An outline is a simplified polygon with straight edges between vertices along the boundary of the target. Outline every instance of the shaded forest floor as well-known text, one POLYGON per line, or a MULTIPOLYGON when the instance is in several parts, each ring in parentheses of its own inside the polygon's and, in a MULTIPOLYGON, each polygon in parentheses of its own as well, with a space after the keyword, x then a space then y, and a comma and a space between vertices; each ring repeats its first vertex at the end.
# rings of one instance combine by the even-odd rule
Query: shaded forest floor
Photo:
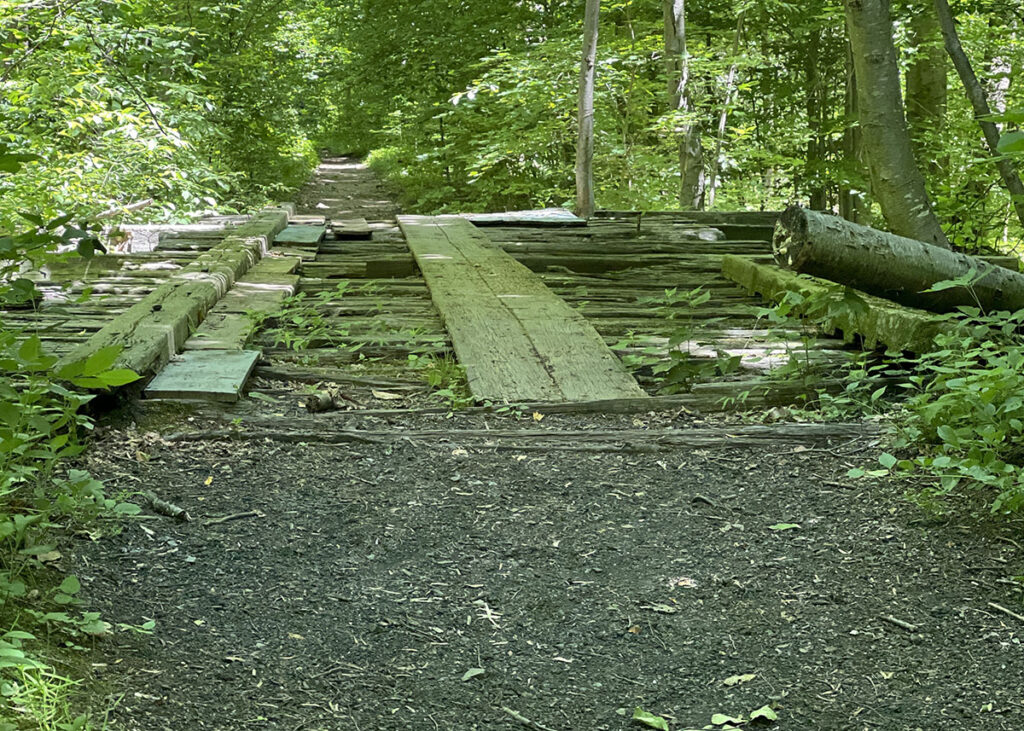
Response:
MULTIPOLYGON (((151 490, 191 512, 191 523, 162 518, 129 523, 118 537, 72 546, 86 598, 110 622, 158 621, 152 638, 122 631, 99 645, 93 659, 98 703, 118 701, 111 720, 125 729, 512 729, 627 729, 634 706, 669 717, 672 730, 704 727, 718 713, 739 717, 770 703, 778 715, 776 729, 1024 729, 1024 623, 992 605, 1021 611, 1022 546, 979 521, 931 519, 890 484, 849 481, 845 471, 875 460, 878 446, 870 436, 831 445, 555 451, 525 437, 515 448, 460 441, 458 429, 608 429, 608 417, 508 416, 395 416, 374 425, 395 435, 377 444, 285 444, 269 440, 173 442, 146 431, 107 429, 87 466, 113 490, 151 490), (451 435, 428 444, 401 438, 403 429, 448 429, 451 435)), ((299 199, 309 213, 321 202, 360 216, 361 194, 369 206, 385 205, 374 182, 361 177, 356 187, 306 190, 299 199)), ((614 418, 614 427, 642 434, 651 427, 691 429, 693 417, 614 418)))

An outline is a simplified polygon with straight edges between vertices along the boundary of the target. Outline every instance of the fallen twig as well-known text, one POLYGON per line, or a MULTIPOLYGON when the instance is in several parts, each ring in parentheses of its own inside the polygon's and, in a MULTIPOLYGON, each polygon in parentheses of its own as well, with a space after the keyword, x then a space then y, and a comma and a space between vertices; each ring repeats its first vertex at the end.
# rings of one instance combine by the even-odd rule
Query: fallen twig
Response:
POLYGON ((992 602, 987 602, 988 606, 1001 612, 1007 615, 1020 621, 1024 622, 1024 616, 1009 609, 999 604, 992 602))
POLYGON ((914 633, 918 631, 918 626, 889 615, 879 615, 879 619, 880 619, 909 632, 914 633))
POLYGON ((259 511, 254 510, 245 512, 237 513, 217 518, 212 518, 204 521, 203 526, 210 526, 225 523, 230 521, 252 517, 265 518, 265 514, 259 511))
POLYGON ((143 494, 153 511, 162 515, 176 519, 185 522, 191 521, 191 518, 185 509, 173 503, 160 499, 154 492, 148 491, 143 494))
POLYGON ((514 710, 502 705, 501 710, 510 716, 515 720, 521 724, 537 731, 554 731, 551 728, 527 718, 514 710))

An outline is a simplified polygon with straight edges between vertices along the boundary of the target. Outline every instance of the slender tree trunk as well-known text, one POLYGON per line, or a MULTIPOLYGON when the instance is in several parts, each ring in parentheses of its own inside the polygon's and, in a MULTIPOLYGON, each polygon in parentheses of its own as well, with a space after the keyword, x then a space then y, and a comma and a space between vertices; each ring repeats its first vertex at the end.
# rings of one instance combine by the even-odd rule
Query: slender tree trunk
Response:
MULTIPOLYGON (((668 74, 668 90, 671 109, 685 114, 692 111, 689 93, 689 79, 690 65, 687 47, 685 19, 685 0, 663 0, 666 66, 668 74)), ((680 172, 680 208, 702 210, 704 203, 704 183, 703 156, 700 125, 695 122, 685 122, 680 129, 679 160, 680 172)))
POLYGON ((600 0, 586 0, 583 49, 580 77, 578 105, 578 137, 575 174, 576 178, 576 214, 583 218, 591 218, 595 209, 595 199, 593 183, 594 129, 594 86, 600 0))
POLYGON ((941 146, 937 142, 938 134, 944 126, 947 104, 947 60, 939 20, 933 0, 915 0, 909 7, 911 14, 910 25, 911 43, 916 49, 914 58, 906 73, 906 104, 907 118, 912 139, 919 158, 924 160, 923 166, 933 175, 940 174, 945 165, 939 158, 941 146))
MULTIPOLYGON (((846 81, 844 106, 845 116, 845 123, 842 146, 847 176, 859 175, 863 174, 864 166, 863 140, 859 120, 859 114, 857 102, 857 83, 851 48, 846 43, 846 81)), ((870 206, 868 202, 868 191, 856 189, 848 183, 840 188, 839 204, 841 217, 849 221, 864 225, 870 225, 870 206)))
POLYGON ((732 51, 733 60, 726 79, 726 94, 719 118, 714 155, 711 161, 711 166, 708 179, 706 199, 708 208, 712 208, 714 204, 721 162, 721 158, 729 112, 736 93, 735 82, 738 69, 738 65, 736 61, 743 32, 744 18, 741 14, 738 18, 732 51))
POLYGON ((888 225, 896 234, 948 249, 949 244, 931 207, 924 180, 914 157, 903 109, 896 55, 892 37, 892 25, 888 0, 845 0, 846 15, 857 80, 859 114, 872 182, 872 192, 879 203, 888 225))
POLYGON ((993 156, 1004 185, 1010 194, 1019 220, 1024 226, 1024 185, 1016 168, 1012 161, 998 154, 997 150, 1000 134, 996 125, 986 119, 991 113, 987 97, 960 42, 953 18, 947 0, 935 0, 935 5, 945 41, 946 48, 960 77, 990 152, 993 156))
POLYGON ((822 116, 824 105, 822 80, 819 72, 820 56, 820 38, 816 30, 812 32, 805 50, 805 106, 808 128, 808 139, 804 164, 804 175, 809 196, 809 207, 814 210, 823 210, 826 206, 826 191, 821 181, 822 177, 821 173, 825 163, 825 143, 823 137, 823 123, 822 116))

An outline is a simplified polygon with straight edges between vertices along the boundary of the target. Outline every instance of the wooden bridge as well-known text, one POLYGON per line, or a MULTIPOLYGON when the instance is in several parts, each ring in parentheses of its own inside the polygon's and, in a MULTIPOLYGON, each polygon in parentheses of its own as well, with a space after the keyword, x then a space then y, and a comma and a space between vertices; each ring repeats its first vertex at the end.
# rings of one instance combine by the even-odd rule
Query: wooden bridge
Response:
POLYGON ((108 345, 123 345, 121 364, 147 376, 146 397, 236 401, 248 390, 280 397, 299 383, 334 384, 348 399, 341 406, 361 409, 430 406, 414 396, 425 389, 410 363, 455 357, 465 369, 471 394, 480 404, 526 403, 543 410, 643 410, 665 405, 716 409, 741 397, 750 405, 791 401, 802 394, 799 386, 780 387, 765 376, 799 345, 821 362, 843 357, 843 342, 825 337, 801 343, 799 333, 773 329, 757 316, 758 299, 721 274, 723 256, 738 255, 751 262, 770 262, 774 213, 603 212, 587 223, 563 211, 468 216, 327 219, 285 207, 265 210, 245 220, 217 220, 185 230, 164 232, 153 250, 68 260, 36 275, 47 299, 36 311, 4 312, 6 320, 39 335, 52 353, 73 361, 108 345), (741 368, 730 375, 695 384, 688 394, 656 398, 659 382, 648 366, 630 374, 622 358, 642 355, 668 358, 673 347, 698 358, 739 357, 741 368), (257 328, 257 320, 278 315, 283 301, 297 292, 317 307, 274 328, 257 328), (697 307, 672 311, 653 303, 668 290, 688 291, 700 287, 711 297, 697 307), (680 343, 669 341, 683 326, 690 334, 680 343), (82 305, 74 301, 87 287, 94 295, 82 305))

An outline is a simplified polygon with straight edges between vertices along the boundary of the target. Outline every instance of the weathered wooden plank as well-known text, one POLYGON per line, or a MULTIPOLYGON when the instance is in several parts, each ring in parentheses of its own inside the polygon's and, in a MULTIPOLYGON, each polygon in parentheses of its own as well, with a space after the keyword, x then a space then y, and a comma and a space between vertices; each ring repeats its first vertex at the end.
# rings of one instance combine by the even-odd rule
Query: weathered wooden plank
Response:
POLYGON ((275 252, 271 255, 265 256, 253 267, 249 271, 244 279, 248 279, 248 275, 256 274, 263 275, 290 275, 294 273, 301 263, 300 257, 280 256, 275 252))
POLYGON ((458 217, 435 218, 403 216, 398 219, 452 340, 460 362, 465 366, 471 392, 480 399, 496 401, 566 401, 645 396, 643 391, 584 318, 553 293, 536 276, 495 245, 467 221, 458 217))
POLYGON ((292 215, 290 221, 290 222, 294 224, 316 226, 326 226, 327 221, 324 215, 314 215, 304 214, 302 215, 292 215))
POLYGON ((469 213, 461 214, 463 218, 478 226, 499 226, 508 225, 546 227, 581 227, 587 225, 587 221, 562 208, 548 208, 544 209, 485 213, 469 213))
POLYGON ((248 344, 255 329, 255 324, 250 312, 269 313, 279 309, 284 299, 295 293, 299 277, 290 273, 297 267, 299 260, 294 258, 269 257, 263 259, 250 269, 213 308, 195 332, 184 344, 183 350, 209 350, 214 349, 241 350, 248 344))
POLYGON ((220 311, 211 311, 192 335, 185 342, 183 348, 185 352, 200 350, 242 350, 248 344, 254 329, 252 320, 243 313, 220 311))
POLYGON ((303 262, 311 262, 317 259, 318 252, 315 250, 291 246, 277 246, 275 242, 274 251, 282 256, 299 258, 303 262))
POLYGON ((259 351, 229 350, 203 350, 186 352, 170 361, 160 374, 153 378, 143 393, 149 398, 176 399, 196 399, 227 402, 234 402, 240 398, 242 390, 260 355, 259 351))
POLYGON ((372 235, 372 231, 366 219, 364 218, 347 218, 349 219, 332 220, 331 225, 331 229, 335 237, 339 239, 349 239, 353 240, 370 239, 372 235))

